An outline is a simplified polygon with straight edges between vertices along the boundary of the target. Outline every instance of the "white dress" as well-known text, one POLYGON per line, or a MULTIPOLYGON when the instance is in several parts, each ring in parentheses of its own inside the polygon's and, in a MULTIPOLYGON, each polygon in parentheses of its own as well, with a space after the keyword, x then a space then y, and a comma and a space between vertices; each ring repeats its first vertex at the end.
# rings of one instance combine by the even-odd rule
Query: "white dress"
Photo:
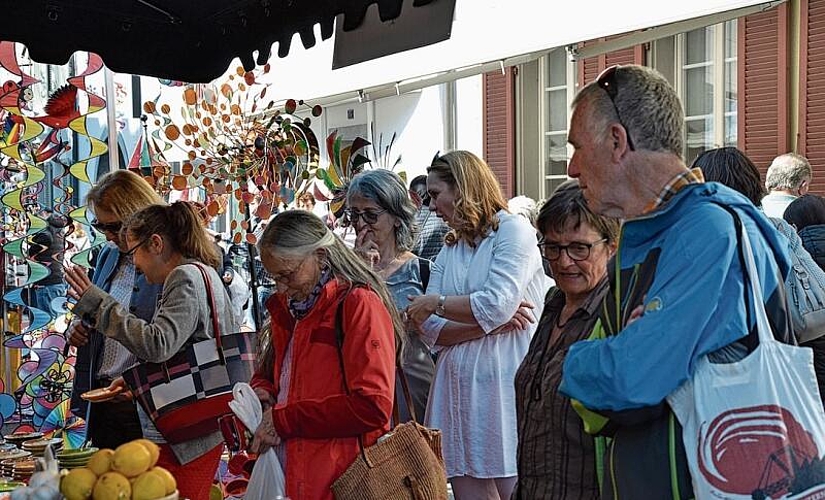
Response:
MULTIPOLYGON (((515 373, 528 349, 537 321, 526 329, 486 336, 479 339, 440 349, 425 420, 427 426, 442 429, 444 458, 448 477, 468 475, 477 478, 511 477, 517 475, 517 432, 514 383, 515 373)), ((426 294, 469 295, 473 314, 486 333, 510 320, 523 298, 537 306, 533 311, 536 319, 540 318, 545 294, 551 282, 543 272, 535 231, 524 218, 501 211, 499 228, 472 248, 463 241, 451 246, 444 246, 436 260, 426 294)), ((434 315, 423 324, 423 337, 432 347, 446 320, 434 315)))

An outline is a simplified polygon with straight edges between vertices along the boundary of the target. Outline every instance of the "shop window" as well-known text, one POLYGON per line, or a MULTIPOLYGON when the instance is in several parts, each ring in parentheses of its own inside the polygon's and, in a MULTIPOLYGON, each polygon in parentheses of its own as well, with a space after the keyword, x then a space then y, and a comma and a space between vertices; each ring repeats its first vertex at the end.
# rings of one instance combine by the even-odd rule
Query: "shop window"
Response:
POLYGON ((567 140, 570 106, 575 90, 575 65, 569 62, 565 49, 555 49, 542 59, 541 64, 542 69, 541 74, 543 93, 543 106, 544 111, 542 144, 544 177, 542 198, 548 197, 556 187, 567 179, 566 171, 569 154, 567 140))
POLYGON ((655 67, 673 84, 681 98, 685 113, 685 160, 689 165, 697 155, 706 150, 718 147, 737 145, 737 20, 727 22, 694 30, 672 37, 655 41, 651 48, 653 53, 650 59, 655 67))

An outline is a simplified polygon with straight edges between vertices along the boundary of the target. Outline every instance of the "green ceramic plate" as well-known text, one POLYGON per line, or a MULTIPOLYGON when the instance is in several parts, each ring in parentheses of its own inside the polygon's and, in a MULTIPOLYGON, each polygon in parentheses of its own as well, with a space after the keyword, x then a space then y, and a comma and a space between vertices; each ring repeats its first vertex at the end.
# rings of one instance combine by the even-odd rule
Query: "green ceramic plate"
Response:
POLYGON ((82 458, 89 457, 99 450, 94 446, 93 448, 83 449, 75 449, 63 450, 57 453, 57 459, 67 459, 72 460, 82 458))
POLYGON ((11 481, 7 482, 3 481, 5 482, 0 482, 0 493, 10 492, 21 486, 25 486, 25 483, 16 481, 11 481))

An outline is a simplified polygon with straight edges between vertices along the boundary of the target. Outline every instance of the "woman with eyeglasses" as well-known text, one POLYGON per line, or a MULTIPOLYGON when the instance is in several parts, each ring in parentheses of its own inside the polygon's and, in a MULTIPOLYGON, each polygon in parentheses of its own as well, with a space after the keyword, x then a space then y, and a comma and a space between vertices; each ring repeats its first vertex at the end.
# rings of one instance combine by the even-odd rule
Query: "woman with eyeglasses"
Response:
POLYGON ((563 499, 599 499, 599 487, 596 471, 596 456, 593 437, 584 432, 582 420, 572 408, 570 400, 559 393, 564 357, 572 343, 588 338, 598 317, 598 308, 608 290, 607 275, 607 262, 615 250, 619 227, 618 219, 595 215, 587 206, 576 179, 561 184, 541 207, 536 224, 541 236, 539 247, 546 274, 555 280, 556 286, 547 293, 541 318, 527 353, 516 374, 515 382, 518 429, 518 480, 513 500, 544 498, 563 499))
MULTIPOLYGON (((415 226, 416 209, 401 178, 390 170, 375 169, 362 172, 354 177, 347 188, 347 202, 348 218, 356 231, 356 251, 385 282, 399 311, 406 309, 410 296, 419 296, 424 294, 429 280, 431 261, 421 259, 411 252, 417 230, 415 226)), ((423 422, 427 400, 434 372, 434 363, 428 347, 413 330, 405 338, 405 346, 402 358, 402 368, 409 385, 416 421, 423 422)), ((410 421, 412 415, 403 396, 400 380, 396 379, 396 386, 402 422, 410 421)))
POLYGON ((427 187, 431 198, 430 207, 451 229, 439 254, 425 295, 412 298, 407 310, 426 342, 439 352, 425 421, 427 426, 442 429, 445 465, 456 499, 509 499, 516 481, 517 433, 514 384, 515 372, 527 350, 536 325, 534 314, 538 313, 549 283, 542 270, 535 231, 523 217, 509 213, 501 189, 490 168, 484 161, 467 151, 455 151, 436 158, 428 169, 427 187))
MULTIPOLYGON (((122 224, 121 237, 126 248, 124 255, 132 257, 136 269, 142 272, 148 282, 163 286, 163 292, 152 320, 144 320, 131 313, 117 298, 91 283, 82 267, 67 268, 66 279, 70 286, 69 295, 77 301, 73 312, 104 335, 118 342, 142 361, 160 363, 172 358, 190 343, 215 337, 206 283, 202 271, 208 275, 220 333, 230 333, 238 331, 230 300, 215 268, 220 264, 220 259, 212 241, 203 229, 195 209, 188 202, 177 202, 170 205, 152 205, 136 212, 122 224)), ((167 443, 142 408, 138 408, 143 437, 160 445, 160 456, 157 465, 167 469, 175 476, 181 497, 197 500, 207 500, 223 448, 223 440, 220 432, 175 444, 167 443)))
POLYGON ((384 282, 316 216, 301 209, 280 213, 269 223, 258 244, 262 262, 278 283, 278 291, 267 302, 271 328, 270 338, 265 340, 258 369, 251 384, 264 406, 263 419, 254 436, 250 450, 258 454, 274 446, 285 473, 287 497, 318 500, 333 499, 331 485, 353 462, 360 452, 359 440, 368 448, 389 430, 397 352, 400 348, 404 329, 384 282))
MULTIPOLYGON (((120 234, 122 222, 136 212, 151 205, 164 203, 148 183, 138 175, 126 170, 119 170, 103 176, 86 196, 87 209, 95 215, 91 225, 105 237, 108 242, 99 253, 91 281, 102 290, 109 293, 121 304, 140 319, 149 320, 153 317, 158 299, 162 291, 162 284, 150 284, 143 273, 135 267, 132 257, 124 254, 128 247, 120 234)), ((90 390, 110 386, 128 368, 136 363, 137 358, 119 342, 104 335, 79 319, 74 319, 67 332, 70 344, 77 347, 77 354, 71 400, 72 412, 87 421, 87 438, 96 447, 113 449, 126 442, 143 437, 135 405, 127 393, 107 401, 90 404, 79 396, 90 390)))

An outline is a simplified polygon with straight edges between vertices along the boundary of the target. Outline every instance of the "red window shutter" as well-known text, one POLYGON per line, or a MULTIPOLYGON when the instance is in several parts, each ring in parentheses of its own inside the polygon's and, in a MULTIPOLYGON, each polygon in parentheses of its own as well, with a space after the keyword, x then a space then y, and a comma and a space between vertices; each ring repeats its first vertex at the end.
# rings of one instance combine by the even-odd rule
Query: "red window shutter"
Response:
MULTIPOLYGON (((615 65, 644 64, 644 47, 642 44, 631 47, 599 55, 579 61, 578 69, 580 87, 595 80, 600 73, 606 68, 615 65)), ((584 42, 584 46, 594 42, 584 42)))
POLYGON ((798 152, 808 158, 813 168, 811 191, 820 194, 825 193, 825 83, 822 79, 825 75, 825 0, 810 0, 800 2, 800 54, 799 131, 798 152))
POLYGON ((483 122, 484 126, 483 143, 483 151, 484 157, 500 184, 505 197, 509 198, 514 196, 515 150, 515 72, 513 67, 508 67, 504 73, 492 72, 484 75, 482 92, 483 98, 483 122))
POLYGON ((767 168, 774 157, 789 150, 788 114, 788 58, 787 41, 788 15, 787 4, 783 3, 775 9, 741 18, 738 23, 738 145, 750 158, 759 169, 764 180, 767 168))

